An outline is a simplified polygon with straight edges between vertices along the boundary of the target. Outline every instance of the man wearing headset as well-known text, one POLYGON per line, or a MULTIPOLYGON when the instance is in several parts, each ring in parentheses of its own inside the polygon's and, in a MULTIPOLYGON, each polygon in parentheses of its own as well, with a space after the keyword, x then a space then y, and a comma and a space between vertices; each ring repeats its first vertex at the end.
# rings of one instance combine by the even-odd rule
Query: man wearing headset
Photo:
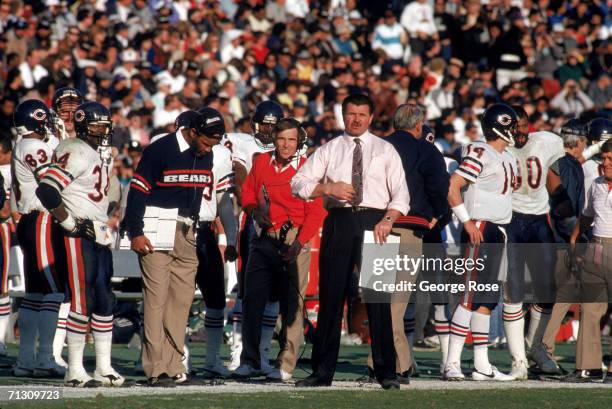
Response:
POLYGON ((309 266, 309 252, 303 247, 317 232, 326 214, 320 198, 308 201, 304 201, 291 195, 290 181, 306 158, 299 154, 306 141, 306 134, 299 121, 293 118, 286 118, 278 121, 273 132, 275 150, 258 156, 242 188, 242 205, 245 212, 251 215, 262 231, 252 243, 245 276, 245 292, 243 300, 243 316, 241 364, 234 373, 234 377, 245 378, 262 375, 259 349, 261 334, 261 322, 266 301, 272 296, 280 299, 283 306, 281 313, 287 329, 287 341, 280 355, 280 368, 267 375, 269 380, 286 381, 290 380, 297 361, 303 327, 302 310, 302 301, 306 286, 309 266))

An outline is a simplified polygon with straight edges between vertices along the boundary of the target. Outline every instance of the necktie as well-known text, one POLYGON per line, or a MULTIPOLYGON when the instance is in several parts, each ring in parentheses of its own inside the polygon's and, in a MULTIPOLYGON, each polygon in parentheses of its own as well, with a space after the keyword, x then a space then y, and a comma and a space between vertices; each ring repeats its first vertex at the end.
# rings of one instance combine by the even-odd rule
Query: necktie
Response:
POLYGON ((357 138, 354 138, 355 146, 353 151, 352 172, 352 185, 355 192, 355 196, 352 202, 352 205, 355 206, 359 205, 362 201, 363 197, 363 183, 362 178, 363 168, 362 153, 361 140, 357 138))

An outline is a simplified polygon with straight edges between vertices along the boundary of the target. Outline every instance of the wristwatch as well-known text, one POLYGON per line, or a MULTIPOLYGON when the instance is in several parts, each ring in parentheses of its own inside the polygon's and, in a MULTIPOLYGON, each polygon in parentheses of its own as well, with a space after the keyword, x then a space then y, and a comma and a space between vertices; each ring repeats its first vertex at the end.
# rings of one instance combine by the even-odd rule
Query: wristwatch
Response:
POLYGON ((389 216, 385 216, 383 220, 384 221, 388 222, 392 222, 392 218, 389 216))

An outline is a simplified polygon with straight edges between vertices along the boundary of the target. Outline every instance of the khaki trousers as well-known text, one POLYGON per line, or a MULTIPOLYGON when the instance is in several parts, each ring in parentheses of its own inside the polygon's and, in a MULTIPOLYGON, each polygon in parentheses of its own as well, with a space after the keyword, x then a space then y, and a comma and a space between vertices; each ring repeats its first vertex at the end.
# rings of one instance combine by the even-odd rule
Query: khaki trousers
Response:
MULTIPOLYGON (((582 297, 586 301, 580 304, 580 316, 578 337, 576 347, 576 369, 597 369, 601 368, 602 356, 600 322, 606 311, 612 295, 612 239, 605 239, 595 238, 593 242, 588 244, 583 271, 579 280, 583 291, 582 297), (595 252, 602 254, 596 260, 595 252)), ((556 334, 561 323, 571 304, 567 303, 559 303, 554 306, 550 322, 547 326, 543 341, 548 351, 552 355, 554 348, 556 334)))
MULTIPOLYGON (((414 299, 415 294, 407 293, 394 293, 392 299, 391 308, 393 337, 396 356, 396 373, 401 374, 409 370, 412 365, 412 357, 410 347, 404 329, 404 315, 410 298, 414 299)), ((391 233, 400 235, 400 244, 399 255, 414 258, 419 258, 422 254, 422 238, 416 236, 413 230, 402 228, 393 228, 391 233)), ((418 277, 418 272, 412 275, 404 271, 397 271, 396 283, 403 281, 415 283, 418 277)), ((373 368, 372 353, 370 352, 367 362, 368 367, 373 368)))
POLYGON ((195 278, 198 262, 193 227, 178 221, 175 236, 174 250, 169 251, 159 251, 140 257, 140 263, 142 274, 144 306, 144 335, 142 356, 143 368, 147 377, 156 377, 164 373, 171 377, 184 372, 183 359, 184 336, 190 309, 193 301, 195 285, 195 278))
POLYGON ((578 300, 579 294, 579 283, 577 279, 571 275, 566 264, 566 249, 557 249, 555 272, 555 276, 557 288, 556 301, 551 312, 551 316, 544 333, 542 341, 548 351, 549 355, 553 356, 554 352, 556 337, 562 322, 572 304, 572 301, 578 300))
POLYGON ((280 368, 286 372, 292 374, 294 370, 298 360, 303 339, 304 328, 303 313, 303 300, 306 292, 308 281, 310 265, 310 249, 304 249, 297 258, 297 271, 293 271, 289 279, 289 285, 288 294, 285 299, 281 298, 282 327, 281 332, 285 333, 285 344, 283 349, 279 354, 278 359, 280 364, 280 368))

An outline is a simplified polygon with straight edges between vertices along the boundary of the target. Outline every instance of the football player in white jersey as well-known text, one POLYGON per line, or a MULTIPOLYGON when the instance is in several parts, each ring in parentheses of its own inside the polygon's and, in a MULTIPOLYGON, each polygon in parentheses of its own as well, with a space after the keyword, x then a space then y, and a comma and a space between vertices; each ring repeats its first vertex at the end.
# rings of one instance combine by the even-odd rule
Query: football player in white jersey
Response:
POLYGON ((0 140, 0 174, 2 180, 0 184, 0 197, 2 204, 0 207, 0 357, 6 356, 5 338, 10 322, 11 302, 8 293, 8 279, 9 257, 11 242, 10 238, 11 226, 9 201, 11 192, 11 170, 12 143, 10 137, 3 137, 0 140))
MULTIPOLYGON (((239 198, 241 187, 251 169, 254 160, 259 154, 275 150, 272 138, 272 131, 278 120, 284 117, 284 112, 281 106, 273 101, 263 101, 257 105, 251 120, 251 124, 254 134, 250 135, 241 133, 227 133, 221 143, 231 151, 235 177, 235 189, 239 198)), ((242 348, 241 334, 242 314, 243 273, 246 269, 246 264, 248 259, 249 243, 254 233, 254 223, 242 211, 239 216, 240 230, 239 239, 240 267, 238 273, 238 292, 233 312, 232 360, 228 368, 233 371, 239 367, 242 348)), ((272 372, 274 368, 269 365, 268 355, 269 343, 265 341, 271 338, 279 312, 279 302, 268 302, 264 311, 264 317, 262 321, 262 342, 260 346, 262 370, 265 374, 272 372)))
POLYGON ((74 115, 76 108, 84 102, 83 96, 77 89, 69 87, 62 87, 56 91, 52 99, 52 114, 54 130, 57 137, 61 140, 71 137, 75 137, 74 115))
POLYGON ((27 100, 18 106, 14 114, 14 123, 20 138, 15 147, 12 162, 12 188, 18 212, 22 215, 17 230, 20 246, 24 255, 24 270, 26 294, 19 310, 20 344, 18 361, 13 370, 14 376, 62 376, 66 370, 56 363, 53 356, 53 343, 60 305, 64 300, 64 281, 59 264, 58 249, 51 240, 60 233, 54 227, 51 217, 34 194, 43 175, 48 169, 54 151, 48 143, 51 133, 50 111, 41 100, 27 100), (38 333, 39 346, 36 354, 36 338, 38 333))
POLYGON ((108 196, 110 165, 102 156, 98 149, 102 146, 109 146, 112 133, 111 115, 105 107, 96 102, 86 102, 78 107, 74 114, 76 137, 63 140, 56 149, 52 163, 36 190, 36 195, 64 230, 63 239, 71 298, 71 306, 67 321, 68 359, 68 370, 65 377, 65 385, 74 387, 121 386, 125 379, 111 367, 111 358, 114 298, 109 283, 97 278, 100 273, 99 258, 102 246, 108 246, 110 242, 106 226, 109 203, 108 196), (96 355, 96 367, 93 378, 89 376, 83 365, 83 354, 88 323, 93 333, 96 355))
MULTIPOLYGON (((197 240, 197 253, 199 261, 196 282, 202 293, 206 306, 205 324, 207 349, 204 370, 205 374, 212 377, 228 377, 231 373, 223 364, 219 356, 219 350, 223 341, 224 311, 226 304, 223 260, 231 262, 235 261, 238 256, 236 248, 237 236, 237 221, 235 216, 233 199, 234 185, 234 173, 230 150, 221 144, 213 146, 213 184, 212 189, 204 189, 199 216, 197 240), (218 243, 212 228, 218 215, 224 231, 218 243), (226 247, 222 258, 219 245, 226 247)), ((212 124, 211 134, 225 135, 225 127, 223 123, 212 124)), ((210 117, 221 116, 217 111, 208 107, 200 109, 199 113, 210 117)))
POLYGON ((565 156, 562 138, 550 132, 540 132, 528 133, 528 115, 521 106, 512 106, 518 116, 518 126, 514 146, 507 149, 517 158, 519 169, 516 188, 512 197, 512 219, 507 229, 509 243, 514 243, 508 247, 508 274, 504 289, 503 321, 509 349, 512 356, 512 370, 510 374, 517 380, 526 380, 528 376, 528 365, 525 349, 525 340, 529 349, 533 343, 540 343, 555 300, 554 290, 555 286, 554 268, 555 264, 554 234, 549 219, 549 193, 547 189, 547 180, 560 178, 550 168, 556 161, 565 156), (525 294, 525 265, 529 268, 535 300, 530 309, 530 324, 526 340, 524 333, 524 320, 523 301, 525 294), (525 246, 531 242, 536 245, 525 246))
POLYGON ((461 164, 451 177, 448 200, 453 212, 463 224, 462 241, 465 245, 466 255, 478 265, 478 260, 484 260, 483 268, 473 268, 465 274, 466 291, 462 295, 460 302, 453 314, 450 327, 449 351, 444 370, 443 379, 456 381, 465 379, 460 366, 461 354, 467 333, 471 331, 473 339, 474 355, 474 369, 471 379, 479 381, 509 381, 515 379, 500 372, 489 362, 487 349, 491 311, 495 308, 499 299, 499 291, 494 291, 499 275, 504 269, 503 247, 506 240, 504 226, 511 221, 512 213, 512 196, 517 170, 515 157, 505 149, 514 143, 514 136, 518 120, 515 111, 506 104, 493 104, 484 112, 481 125, 487 142, 475 142, 467 145, 463 148, 461 164), (473 291, 469 283, 475 281, 480 284, 490 284, 490 291, 473 291), (462 191, 466 189, 462 198, 462 191))

